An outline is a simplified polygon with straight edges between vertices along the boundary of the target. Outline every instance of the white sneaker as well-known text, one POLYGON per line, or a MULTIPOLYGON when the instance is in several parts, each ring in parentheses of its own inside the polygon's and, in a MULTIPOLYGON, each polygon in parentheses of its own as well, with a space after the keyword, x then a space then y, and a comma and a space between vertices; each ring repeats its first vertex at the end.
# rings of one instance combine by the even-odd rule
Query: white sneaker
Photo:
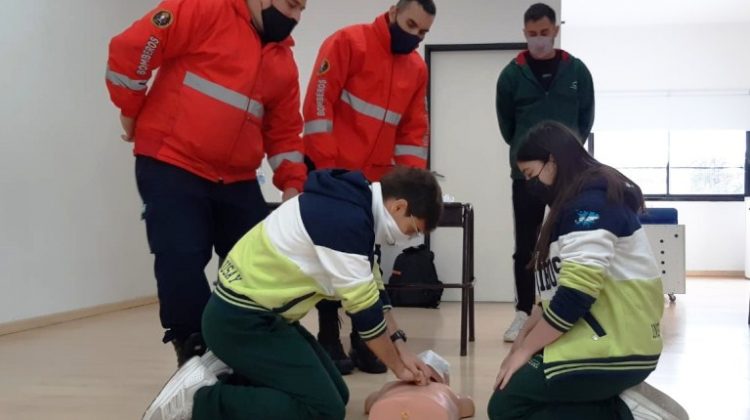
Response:
POLYGON ((200 357, 200 362, 205 366, 209 373, 210 373, 217 377, 224 374, 232 374, 233 370, 216 356, 212 351, 208 350, 204 355, 200 357))
POLYGON ((642 383, 623 392, 620 397, 629 407, 635 420, 688 420, 689 416, 687 412, 680 404, 664 393, 643 381, 642 383))
POLYGON ((505 342, 514 342, 529 317, 525 312, 521 311, 517 311, 515 318, 508 329, 504 332, 503 338, 505 342))
POLYGON ((202 387, 214 385, 217 381, 216 376, 209 372, 207 368, 201 363, 200 357, 196 356, 186 362, 169 380, 145 412, 142 420, 191 420, 193 404, 193 397, 196 391, 202 387))

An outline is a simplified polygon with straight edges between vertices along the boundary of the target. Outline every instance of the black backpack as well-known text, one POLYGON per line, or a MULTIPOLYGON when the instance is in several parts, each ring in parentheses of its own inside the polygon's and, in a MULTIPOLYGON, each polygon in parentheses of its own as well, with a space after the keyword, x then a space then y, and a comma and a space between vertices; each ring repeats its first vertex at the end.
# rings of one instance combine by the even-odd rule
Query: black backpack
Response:
POLYGON ((407 248, 396 258, 387 288, 391 303, 396 307, 415 307, 438 308, 444 289, 415 289, 390 287, 405 284, 441 285, 434 264, 434 253, 424 245, 407 248))

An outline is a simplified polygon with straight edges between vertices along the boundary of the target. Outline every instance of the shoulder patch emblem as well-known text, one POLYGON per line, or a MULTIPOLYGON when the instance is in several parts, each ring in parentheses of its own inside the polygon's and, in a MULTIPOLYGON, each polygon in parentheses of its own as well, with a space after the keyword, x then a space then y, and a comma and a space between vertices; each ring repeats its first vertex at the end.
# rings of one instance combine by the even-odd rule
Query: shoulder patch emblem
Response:
POLYGON ((324 59, 320 66, 318 70, 318 76, 323 75, 327 73, 330 69, 330 63, 328 59, 324 59))
POLYGON ((173 17, 171 12, 166 10, 159 10, 152 18, 152 23, 158 28, 163 29, 169 27, 173 22, 173 17))
POLYGON ((599 221, 600 217, 599 213, 592 211, 586 211, 582 210, 577 212, 577 217, 575 221, 575 225, 583 227, 588 228, 592 226, 599 221))

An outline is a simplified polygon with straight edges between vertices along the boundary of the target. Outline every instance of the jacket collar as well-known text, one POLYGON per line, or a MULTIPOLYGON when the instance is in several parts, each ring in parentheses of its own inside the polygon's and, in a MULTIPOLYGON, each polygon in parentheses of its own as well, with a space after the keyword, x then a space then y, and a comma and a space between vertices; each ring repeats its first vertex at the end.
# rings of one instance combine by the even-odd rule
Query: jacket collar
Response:
POLYGON ((384 244, 387 233, 385 227, 385 219, 387 210, 385 209, 381 185, 379 182, 373 182, 370 187, 372 191, 372 209, 374 225, 375 241, 376 244, 384 244))
MULTIPOLYGON (((532 83, 542 89, 542 85, 532 71, 526 58, 526 54, 529 50, 526 50, 519 53, 515 60, 515 62, 519 67, 521 74, 532 83)), ((563 50, 555 49, 561 52, 561 57, 557 72, 554 77, 552 83, 554 85, 560 73, 566 70, 572 63, 572 56, 567 52, 563 50)))
POLYGON ((295 46, 295 42, 292 36, 290 36, 285 39, 281 41, 268 43, 263 46, 263 51, 266 51, 276 47, 284 47, 291 48, 295 46))
MULTIPOLYGON (((520 66, 527 66, 528 62, 526 56, 528 50, 524 50, 519 53, 515 59, 516 63, 520 66)), ((561 62, 566 62, 571 61, 572 57, 567 51, 559 49, 554 50, 561 52, 561 62)))
POLYGON ((381 45, 389 54, 392 54, 391 49, 391 37, 389 27, 390 23, 386 12, 375 19, 371 26, 374 30, 381 45))

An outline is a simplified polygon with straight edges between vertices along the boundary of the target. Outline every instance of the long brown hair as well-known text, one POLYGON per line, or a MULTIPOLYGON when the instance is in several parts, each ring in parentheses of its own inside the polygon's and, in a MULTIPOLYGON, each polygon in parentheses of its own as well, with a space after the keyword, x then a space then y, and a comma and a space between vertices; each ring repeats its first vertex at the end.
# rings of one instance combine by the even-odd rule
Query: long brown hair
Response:
POLYGON ((558 224, 561 210, 570 202, 587 186, 596 181, 605 181, 607 186, 607 198, 609 202, 626 206, 638 213, 644 210, 645 204, 642 192, 639 186, 617 170, 598 161, 583 148, 581 140, 572 130, 557 122, 548 121, 537 124, 529 131, 517 155, 517 162, 541 161, 547 163, 551 155, 554 159, 557 169, 552 191, 554 198, 550 206, 550 211, 541 229, 533 257, 529 265, 530 269, 540 269, 549 256, 549 248, 552 235, 558 224))

